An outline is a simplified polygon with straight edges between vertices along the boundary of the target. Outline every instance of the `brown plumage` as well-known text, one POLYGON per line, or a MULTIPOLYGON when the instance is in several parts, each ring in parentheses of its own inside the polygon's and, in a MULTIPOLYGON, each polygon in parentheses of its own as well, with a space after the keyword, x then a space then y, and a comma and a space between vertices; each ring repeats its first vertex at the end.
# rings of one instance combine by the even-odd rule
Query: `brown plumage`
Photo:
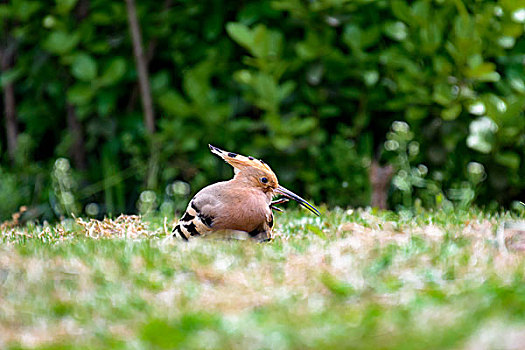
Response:
POLYGON ((247 236, 259 241, 270 240, 274 221, 272 209, 280 211, 275 205, 285 202, 286 198, 272 202, 273 195, 281 194, 288 198, 294 199, 317 215, 320 215, 318 211, 306 201, 292 192, 279 185, 276 176, 269 166, 261 160, 225 151, 213 146, 209 145, 211 151, 234 167, 235 175, 233 179, 209 185, 198 192, 189 203, 186 211, 173 230, 174 236, 179 236, 186 241, 191 237, 208 235, 247 236))

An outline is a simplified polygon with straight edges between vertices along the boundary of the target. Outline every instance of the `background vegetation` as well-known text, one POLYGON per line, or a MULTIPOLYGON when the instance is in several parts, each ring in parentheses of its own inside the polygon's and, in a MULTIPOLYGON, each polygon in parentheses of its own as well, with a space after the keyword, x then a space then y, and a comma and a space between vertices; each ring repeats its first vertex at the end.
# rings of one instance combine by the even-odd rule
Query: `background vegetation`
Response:
POLYGON ((7 217, 21 205, 28 205, 28 216, 51 218, 77 212, 99 217, 108 213, 145 211, 158 207, 167 213, 184 206, 189 195, 210 182, 229 177, 231 170, 209 154, 206 143, 264 159, 273 166, 282 183, 316 201, 335 206, 368 205, 370 190, 368 170, 373 159, 394 165, 395 171, 388 202, 395 207, 501 204, 519 207, 525 193, 525 75, 524 0, 310 1, 135 1, 152 99, 150 111, 140 88, 130 31, 130 1, 76 0, 36 1, 0 1, 0 46, 3 119, 0 141, 0 218, 7 217))

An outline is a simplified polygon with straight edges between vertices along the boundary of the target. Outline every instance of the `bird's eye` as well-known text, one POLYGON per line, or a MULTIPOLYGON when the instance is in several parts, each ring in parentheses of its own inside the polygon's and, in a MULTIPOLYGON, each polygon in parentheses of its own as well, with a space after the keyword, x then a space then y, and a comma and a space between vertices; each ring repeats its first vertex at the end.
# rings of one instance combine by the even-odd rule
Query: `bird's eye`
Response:
POLYGON ((266 177, 262 177, 260 180, 261 182, 265 184, 268 183, 268 179, 266 177))

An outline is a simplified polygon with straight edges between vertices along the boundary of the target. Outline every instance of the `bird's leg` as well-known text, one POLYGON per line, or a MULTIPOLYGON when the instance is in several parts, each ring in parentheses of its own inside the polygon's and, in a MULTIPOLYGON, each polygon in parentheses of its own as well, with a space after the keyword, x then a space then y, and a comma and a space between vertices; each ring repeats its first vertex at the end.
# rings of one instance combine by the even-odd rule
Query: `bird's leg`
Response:
POLYGON ((285 203, 289 201, 289 199, 288 199, 284 197, 281 198, 271 202, 270 204, 270 208, 277 211, 281 212, 285 211, 283 209, 276 207, 276 205, 285 203))

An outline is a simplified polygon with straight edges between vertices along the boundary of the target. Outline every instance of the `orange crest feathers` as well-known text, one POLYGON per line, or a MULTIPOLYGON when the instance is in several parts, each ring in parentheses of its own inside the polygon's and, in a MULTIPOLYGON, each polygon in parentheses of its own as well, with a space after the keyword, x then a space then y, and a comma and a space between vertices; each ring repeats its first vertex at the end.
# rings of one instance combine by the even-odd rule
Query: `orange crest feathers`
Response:
POLYGON ((239 154, 222 150, 210 144, 209 145, 211 152, 218 156, 233 167, 234 167, 236 173, 245 169, 250 168, 255 168, 260 170, 264 172, 268 172, 275 176, 271 168, 263 161, 250 156, 247 157, 239 154))
POLYGON ((245 185, 258 187, 270 195, 279 194, 296 201, 301 205, 311 211, 316 215, 320 215, 319 211, 309 203, 298 195, 278 184, 277 178, 275 174, 267 164, 263 161, 250 156, 248 157, 231 152, 224 151, 214 146, 209 145, 211 152, 220 157, 234 168, 236 174, 234 178, 249 180, 244 182, 245 185))

